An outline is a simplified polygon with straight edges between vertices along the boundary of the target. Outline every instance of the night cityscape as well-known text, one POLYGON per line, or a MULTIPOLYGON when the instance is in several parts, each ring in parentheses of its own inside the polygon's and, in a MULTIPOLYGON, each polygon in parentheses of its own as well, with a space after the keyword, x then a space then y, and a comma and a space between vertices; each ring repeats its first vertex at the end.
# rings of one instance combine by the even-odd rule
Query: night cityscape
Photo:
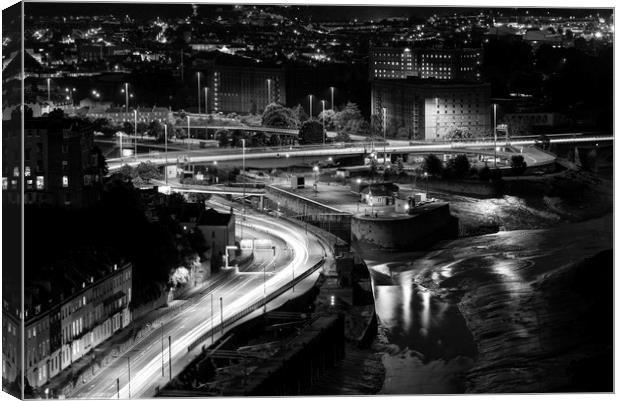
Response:
POLYGON ((108 399, 197 397, 569 393, 614 393, 613 149, 614 143, 614 9, 367 6, 55 2, 25 1, 2 10, 2 361, 2 391, 18 398, 108 399))

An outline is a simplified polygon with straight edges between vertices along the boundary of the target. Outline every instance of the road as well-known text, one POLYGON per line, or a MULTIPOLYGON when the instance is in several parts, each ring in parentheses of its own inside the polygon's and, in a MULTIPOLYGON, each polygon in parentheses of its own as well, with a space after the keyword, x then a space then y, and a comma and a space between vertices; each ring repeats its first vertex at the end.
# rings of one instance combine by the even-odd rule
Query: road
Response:
MULTIPOLYGON (((244 238, 259 237, 277 237, 280 247, 274 258, 272 249, 258 251, 254 266, 248 271, 239 273, 220 283, 209 293, 201 294, 199 300, 177 314, 174 318, 163 325, 163 329, 154 330, 125 355, 109 365, 88 384, 74 394, 71 398, 117 398, 116 379, 120 378, 120 397, 124 398, 149 397, 154 395, 155 387, 165 384, 168 378, 162 378, 162 357, 165 365, 164 373, 167 377, 169 367, 167 337, 172 336, 172 361, 173 375, 180 372, 200 351, 200 346, 189 354, 187 349, 188 345, 213 326, 221 321, 219 297, 223 302, 223 319, 259 301, 265 296, 290 281, 296 274, 300 274, 321 260, 325 251, 318 239, 311 235, 306 236, 298 227, 289 222, 261 215, 248 209, 244 226, 244 238), (128 383, 128 360, 129 356, 131 382, 128 383), (211 315, 211 299, 215 300, 211 315), (287 250, 282 249, 282 243, 286 244, 287 250)), ((210 205, 223 210, 229 210, 230 205, 223 201, 215 201, 210 205)), ((215 341, 222 334, 213 336, 215 341)), ((209 339, 205 345, 211 344, 209 339)))
MULTIPOLYGON (((300 157, 315 157, 322 158, 332 156, 358 155, 370 151, 368 144, 348 144, 341 143, 337 144, 285 147, 246 148, 244 153, 240 148, 226 149, 218 148, 179 152, 168 152, 167 156, 157 155, 143 155, 121 159, 108 159, 108 165, 111 172, 119 168, 124 164, 136 165, 140 162, 149 161, 158 165, 173 165, 178 163, 178 159, 188 157, 191 163, 221 162, 240 161, 244 158, 248 160, 289 158, 300 157)), ((408 144, 389 143, 385 146, 376 143, 375 149, 392 153, 416 153, 435 152, 458 153, 462 152, 487 154, 496 145, 503 146, 501 140, 496 143, 492 140, 484 139, 482 140, 458 142, 435 142, 408 144)), ((599 136, 555 137, 549 140, 553 143, 572 143, 613 141, 613 136, 599 136)), ((512 138, 509 143, 513 147, 526 147, 534 145, 537 140, 532 138, 518 139, 512 138)))

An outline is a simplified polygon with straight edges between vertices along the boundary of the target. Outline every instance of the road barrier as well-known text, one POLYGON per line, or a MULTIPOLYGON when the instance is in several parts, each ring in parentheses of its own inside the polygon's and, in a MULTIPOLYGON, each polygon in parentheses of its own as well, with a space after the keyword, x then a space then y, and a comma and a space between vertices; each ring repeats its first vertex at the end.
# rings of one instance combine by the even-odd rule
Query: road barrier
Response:
POLYGON ((188 346, 188 352, 194 349, 207 340, 214 334, 231 325, 246 316, 264 306, 275 299, 312 274, 323 266, 325 262, 325 258, 322 259, 305 272, 289 282, 275 291, 269 294, 264 298, 254 303, 224 320, 222 323, 215 325, 188 346))

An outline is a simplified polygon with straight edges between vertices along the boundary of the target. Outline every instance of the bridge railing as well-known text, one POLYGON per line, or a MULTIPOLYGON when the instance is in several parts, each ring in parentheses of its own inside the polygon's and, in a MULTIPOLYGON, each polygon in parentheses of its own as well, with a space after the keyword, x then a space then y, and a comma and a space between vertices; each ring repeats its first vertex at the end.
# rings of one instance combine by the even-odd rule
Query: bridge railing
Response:
POLYGON ((308 277, 322 267, 325 262, 325 258, 323 258, 303 273, 260 300, 252 304, 223 320, 223 322, 213 326, 213 328, 208 330, 188 346, 188 352, 194 349, 202 343, 208 340, 213 335, 218 332, 222 331, 244 317, 264 306, 292 288, 292 287, 308 277))

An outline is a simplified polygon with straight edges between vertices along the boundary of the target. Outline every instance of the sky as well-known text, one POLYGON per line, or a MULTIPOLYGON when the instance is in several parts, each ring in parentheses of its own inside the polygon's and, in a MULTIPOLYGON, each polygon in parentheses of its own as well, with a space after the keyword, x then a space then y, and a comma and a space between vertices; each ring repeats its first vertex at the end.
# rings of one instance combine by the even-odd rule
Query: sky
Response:
MULTIPOLYGON (((60 11, 64 15, 102 15, 106 14, 127 15, 136 18, 151 18, 161 15, 180 17, 191 15, 192 9, 191 4, 133 3, 118 2, 108 3, 86 3, 26 2, 26 15, 58 15, 60 11)), ((479 8, 467 7, 426 7, 374 6, 297 6, 300 12, 315 21, 320 20, 379 19, 404 16, 425 18, 434 14, 462 12, 469 13, 479 10, 488 10, 488 7, 479 8)), ((599 12, 603 15, 610 15, 612 10, 596 9, 587 10, 563 9, 548 9, 554 14, 587 14, 599 12)), ((231 4, 227 5, 200 4, 198 8, 199 16, 207 16, 221 7, 229 8, 231 4)), ((541 10, 548 10, 528 8, 534 13, 541 14, 541 10)), ((505 8, 503 13, 509 13, 516 9, 505 8)), ((527 9, 520 9, 524 12, 527 9)))

